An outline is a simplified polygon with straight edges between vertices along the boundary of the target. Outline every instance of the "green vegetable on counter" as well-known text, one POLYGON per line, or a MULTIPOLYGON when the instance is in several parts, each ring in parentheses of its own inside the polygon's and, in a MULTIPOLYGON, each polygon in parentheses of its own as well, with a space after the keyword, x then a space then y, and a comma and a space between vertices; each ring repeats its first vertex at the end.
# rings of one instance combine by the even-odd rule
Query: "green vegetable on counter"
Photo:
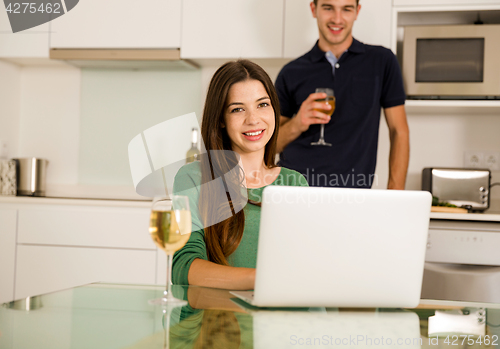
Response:
POLYGON ((433 195, 432 202, 432 206, 436 206, 451 207, 459 207, 457 206, 444 201, 439 201, 439 198, 434 196, 433 195))

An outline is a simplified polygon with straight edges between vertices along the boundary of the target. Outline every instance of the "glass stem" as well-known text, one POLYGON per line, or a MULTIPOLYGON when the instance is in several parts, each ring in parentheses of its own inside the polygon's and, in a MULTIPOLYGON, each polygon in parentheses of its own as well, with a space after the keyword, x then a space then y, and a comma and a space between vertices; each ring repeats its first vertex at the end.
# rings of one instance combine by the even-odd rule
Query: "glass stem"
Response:
POLYGON ((171 278, 172 270, 173 258, 173 254, 167 254, 167 268, 166 283, 167 281, 166 289, 164 292, 164 298, 169 299, 173 298, 173 296, 171 290, 171 283, 172 285, 171 278))
POLYGON ((322 124, 320 128, 320 139, 323 140, 324 138, 324 124, 322 124))
POLYGON ((164 321, 164 346, 163 349, 169 349, 169 337, 170 319, 171 313, 169 308, 169 310, 165 310, 164 316, 164 320, 166 319, 166 321, 164 321))

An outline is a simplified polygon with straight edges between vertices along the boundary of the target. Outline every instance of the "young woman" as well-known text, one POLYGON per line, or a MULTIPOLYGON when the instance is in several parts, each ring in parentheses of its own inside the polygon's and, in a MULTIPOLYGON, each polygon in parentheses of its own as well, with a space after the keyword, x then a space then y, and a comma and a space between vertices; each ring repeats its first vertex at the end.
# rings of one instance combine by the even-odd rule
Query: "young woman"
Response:
POLYGON ((276 166, 275 159, 279 120, 279 101, 273 85, 267 73, 258 65, 246 60, 228 62, 219 68, 210 82, 203 114, 201 133, 207 153, 201 161, 183 166, 176 176, 174 184, 174 194, 189 195, 193 224, 192 233, 186 245, 173 256, 173 283, 242 290, 254 288, 256 259, 260 217, 260 205, 263 189, 269 185, 284 185, 307 186, 305 178, 297 172, 276 166), (238 194, 245 187, 244 196, 248 195, 248 204, 241 206, 238 194), (240 165, 243 171, 236 170, 240 165))

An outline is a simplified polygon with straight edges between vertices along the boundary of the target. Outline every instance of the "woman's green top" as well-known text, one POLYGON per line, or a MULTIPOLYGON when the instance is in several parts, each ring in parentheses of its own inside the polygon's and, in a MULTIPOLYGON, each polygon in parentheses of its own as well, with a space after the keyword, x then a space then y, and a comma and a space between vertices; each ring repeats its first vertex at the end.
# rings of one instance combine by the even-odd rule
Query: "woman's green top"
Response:
MULTIPOLYGON (((192 233, 186 245, 174 254, 173 262, 172 279, 173 284, 188 285, 188 273, 190 266, 194 259, 199 258, 204 260, 208 260, 204 236, 204 229, 198 209, 199 191, 201 183, 201 167, 199 161, 183 166, 176 175, 174 182, 174 195, 188 195, 192 218, 192 233)), ((228 257, 229 264, 235 267, 239 267, 256 268, 256 262, 260 219, 261 207, 248 203, 244 208, 245 220, 244 230, 242 240, 234 253, 228 257)), ((292 186, 308 186, 307 182, 303 175, 295 171, 285 168, 281 168, 279 175, 271 185, 292 186)), ((258 188, 252 188, 248 189, 248 199, 257 202, 261 202, 264 187, 258 188)))

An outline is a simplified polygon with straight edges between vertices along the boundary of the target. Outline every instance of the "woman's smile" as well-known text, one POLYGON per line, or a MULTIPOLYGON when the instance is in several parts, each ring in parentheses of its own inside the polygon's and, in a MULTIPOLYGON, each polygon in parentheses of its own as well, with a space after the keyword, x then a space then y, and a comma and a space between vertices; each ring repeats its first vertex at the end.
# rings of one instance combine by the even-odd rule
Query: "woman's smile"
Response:
POLYGON ((265 130, 261 129, 262 130, 257 130, 245 132, 243 134, 247 140, 252 141, 256 141, 261 139, 264 135, 265 130))

